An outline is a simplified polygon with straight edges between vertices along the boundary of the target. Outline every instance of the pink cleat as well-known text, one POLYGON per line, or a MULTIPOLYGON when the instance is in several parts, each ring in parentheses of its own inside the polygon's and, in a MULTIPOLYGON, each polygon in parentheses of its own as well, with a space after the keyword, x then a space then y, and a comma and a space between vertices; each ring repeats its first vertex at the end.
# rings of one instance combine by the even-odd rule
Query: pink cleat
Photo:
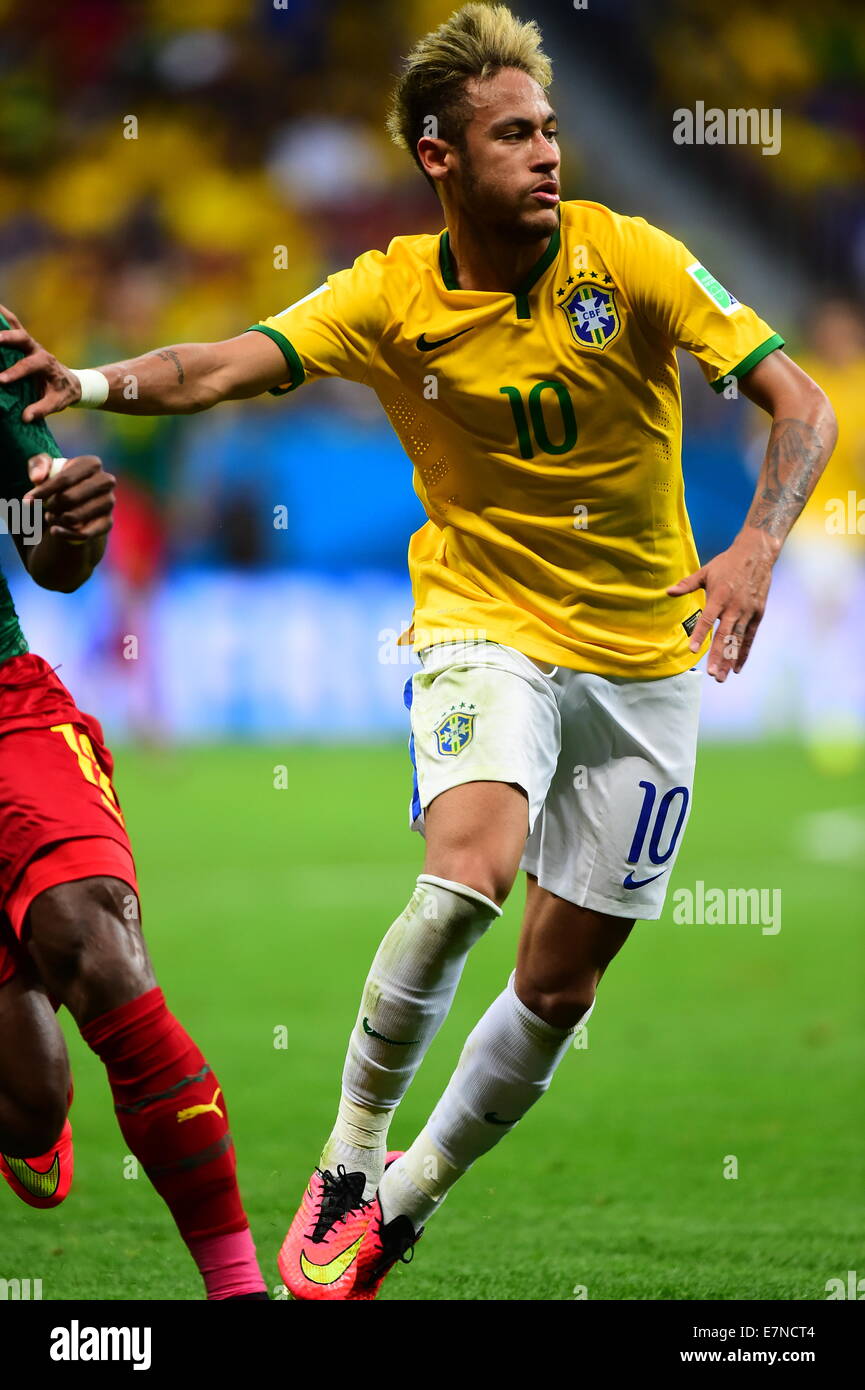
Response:
POLYGON ((372 1204, 363 1201, 362 1196, 366 1180, 362 1172, 347 1173, 343 1165, 338 1165, 336 1174, 328 1170, 315 1170, 279 1253, 277 1266, 289 1292, 297 1300, 345 1300, 351 1296, 358 1270, 358 1255, 372 1211, 372 1204))

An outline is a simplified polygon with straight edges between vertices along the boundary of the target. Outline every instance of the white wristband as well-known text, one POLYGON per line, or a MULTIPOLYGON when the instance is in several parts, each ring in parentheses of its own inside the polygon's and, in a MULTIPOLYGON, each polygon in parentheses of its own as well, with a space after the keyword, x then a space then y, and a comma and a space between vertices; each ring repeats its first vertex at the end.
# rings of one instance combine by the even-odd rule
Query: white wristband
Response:
POLYGON ((87 369, 77 370, 69 368, 70 372, 77 378, 80 384, 81 392, 80 399, 72 403, 76 407, 97 407, 103 404, 107 400, 109 392, 109 383, 107 377, 100 371, 96 369, 87 369))

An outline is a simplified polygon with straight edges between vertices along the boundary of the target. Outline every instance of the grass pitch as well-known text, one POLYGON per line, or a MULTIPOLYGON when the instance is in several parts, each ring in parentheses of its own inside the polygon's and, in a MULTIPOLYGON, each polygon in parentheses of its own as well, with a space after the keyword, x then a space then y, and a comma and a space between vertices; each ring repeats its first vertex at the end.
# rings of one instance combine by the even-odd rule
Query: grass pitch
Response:
MULTIPOLYGON (((418 1247, 412 1268, 396 1268, 381 1298, 412 1300, 533 1300, 608 1299, 824 1299, 827 1279, 865 1268, 862 1240, 863 998, 863 784, 855 778, 824 780, 808 769, 796 747, 764 744, 703 748, 694 808, 661 923, 639 925, 604 979, 584 1050, 569 1052, 546 1098, 453 1191, 418 1247), (774 936, 755 925, 675 925, 671 892, 699 881, 708 887, 782 889, 782 927, 774 936)), ((145 931, 170 1005, 207 1054, 227 1094, 243 1192, 266 1277, 277 1286, 276 1253, 335 1112, 342 1060, 362 981, 378 940, 409 896, 423 846, 406 828, 409 769, 403 746, 351 748, 223 747, 156 753, 119 749, 116 775, 139 863, 145 931), (273 787, 278 765, 287 766, 287 789, 273 787)), ((0 1277, 42 1278, 44 1299, 200 1299, 198 1274, 145 1177, 131 1178, 102 1070, 63 1014, 75 1072, 76 1179, 68 1202, 52 1213, 29 1210, 1 1185, 0 1277)), ((463 1040, 512 968, 524 891, 518 882, 503 918, 474 951, 453 1010, 392 1126, 391 1141, 405 1147, 424 1122, 458 1058, 463 1040)))

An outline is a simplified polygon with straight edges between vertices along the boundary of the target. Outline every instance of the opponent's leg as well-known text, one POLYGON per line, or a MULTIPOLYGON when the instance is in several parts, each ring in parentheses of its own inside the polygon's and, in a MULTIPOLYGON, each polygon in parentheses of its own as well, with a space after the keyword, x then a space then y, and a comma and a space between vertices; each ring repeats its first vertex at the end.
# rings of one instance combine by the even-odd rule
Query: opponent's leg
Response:
POLYGON ((555 1071, 570 1046, 575 1029, 587 1020, 594 1006, 596 988, 608 964, 625 942, 634 922, 576 906, 540 888, 530 877, 516 973, 468 1038, 458 1066, 427 1125, 406 1153, 388 1166, 378 1193, 378 1221, 372 1223, 359 1257, 358 1287, 371 1298, 390 1267, 414 1242, 418 1233, 453 1185, 479 1157, 497 1144, 547 1090, 555 1071))
POLYGON ((63 1035, 45 990, 32 968, 22 967, 0 987, 0 1172, 17 1196, 34 1208, 56 1207, 68 1193, 72 1178, 73 1160, 71 1130, 67 1118, 71 1089, 69 1062, 63 1035))
POLYGON ((45 985, 69 1008, 87 1042, 105 1064, 123 1137, 168 1206, 204 1279, 208 1298, 267 1297, 236 1181, 236 1161, 220 1086, 199 1049, 166 1007, 139 927, 137 898, 127 883, 111 877, 90 877, 48 887, 29 904, 27 944, 45 985))

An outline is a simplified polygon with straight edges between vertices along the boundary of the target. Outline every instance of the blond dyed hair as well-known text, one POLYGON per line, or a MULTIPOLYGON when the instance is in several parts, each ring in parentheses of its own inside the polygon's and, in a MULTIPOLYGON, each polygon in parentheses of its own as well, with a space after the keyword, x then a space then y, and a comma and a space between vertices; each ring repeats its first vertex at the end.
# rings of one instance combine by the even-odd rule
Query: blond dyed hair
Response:
POLYGON ((405 60, 403 70, 391 97, 386 125, 393 142, 410 152, 422 170, 416 151, 419 139, 430 132, 427 121, 434 116, 438 135, 449 142, 462 147, 465 125, 471 116, 471 106, 466 97, 464 85, 467 78, 488 78, 504 68, 523 70, 546 91, 552 81, 552 64, 542 48, 542 37, 536 21, 521 21, 504 4, 467 3, 435 30, 422 37, 405 60))

